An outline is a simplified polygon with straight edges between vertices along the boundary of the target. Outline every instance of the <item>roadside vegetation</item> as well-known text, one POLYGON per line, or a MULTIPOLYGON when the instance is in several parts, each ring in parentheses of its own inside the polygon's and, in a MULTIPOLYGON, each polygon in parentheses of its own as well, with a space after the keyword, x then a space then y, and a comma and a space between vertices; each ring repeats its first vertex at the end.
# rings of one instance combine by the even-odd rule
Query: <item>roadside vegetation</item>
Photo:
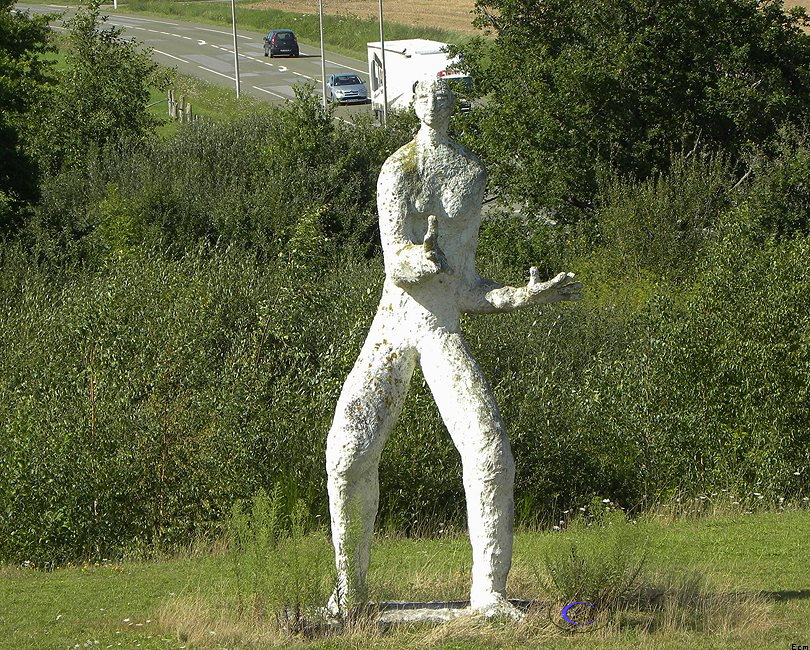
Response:
MULTIPOLYGON (((0 529, 0 561, 21 568, 2 569, 1 588, 21 634, 117 642, 117 632, 158 648, 161 638, 215 644, 223 611, 236 612, 271 642, 310 630, 293 606, 320 601, 329 584, 323 449, 335 402, 373 316, 383 279, 376 211, 376 179, 382 161, 413 134, 413 116, 398 116, 384 129, 360 118, 352 125, 336 121, 311 88, 300 86, 295 101, 262 109, 223 99, 229 115, 168 129, 154 109, 171 80, 141 49, 102 26, 99 7, 91 3, 68 25, 63 60, 50 66, 52 42, 43 21, 13 11, 0 1, 0 529), (83 580, 99 581, 82 606, 92 624, 62 633, 64 590, 76 590, 83 580), (52 624, 40 629, 26 617, 39 592, 55 600, 52 624), (198 539, 203 556, 153 565, 152 559, 187 547, 198 539), (118 603, 115 617, 92 610, 100 592, 118 603), (289 562, 269 574, 255 560, 269 555, 289 562), (223 576, 226 586, 210 592, 208 572, 223 576)), ((579 2, 556 3, 555 21, 522 12, 503 0, 499 12, 511 27, 464 50, 488 101, 455 118, 453 129, 492 169, 491 190, 506 206, 491 210, 481 230, 478 261, 482 275, 525 284, 532 263, 548 274, 574 270, 587 286, 582 302, 505 315, 466 318, 462 327, 501 405, 517 461, 516 516, 525 532, 514 577, 514 595, 563 598, 586 587, 608 602, 630 592, 649 607, 658 569, 671 592, 687 594, 660 620, 660 629, 695 630, 707 648, 750 634, 750 646, 806 640, 806 596, 718 602, 715 595, 736 589, 805 593, 799 538, 805 518, 810 495, 810 140, 810 39, 776 2, 728 1, 743 19, 741 35, 693 46, 696 2, 668 2, 669 22, 648 24, 640 14, 598 12, 617 29, 601 30, 590 21, 570 39, 571 17, 593 18, 579 2), (669 529, 650 525, 652 565, 600 546, 620 570, 599 564, 591 548, 661 512, 663 502, 696 516, 717 508, 727 518, 693 524, 678 515, 669 529), (718 570, 687 579, 680 570, 704 556, 710 539, 716 545, 718 570), (508 75, 488 63, 520 46, 528 57, 508 75), (682 45, 665 65, 650 58, 661 38, 682 45), (768 539, 769 552, 741 556, 725 527, 756 549, 768 539), (623 67, 610 62, 610 51, 622 52, 623 67), (695 60, 713 63, 694 74, 695 60)), ((417 377, 381 467, 380 551, 377 598, 451 597, 467 588, 461 465, 427 389, 417 377), (409 562, 425 567, 385 578, 409 562)), ((449 638, 511 646, 520 632, 450 626, 416 639, 439 647, 449 638)), ((653 614, 629 613, 626 628, 592 637, 625 648, 653 614)), ((369 641, 362 628, 339 639, 319 639, 324 648, 369 641)), ((539 618, 524 629, 539 636, 558 633, 539 618)), ((406 647, 411 632, 379 642, 406 647)), ((239 627, 234 645, 254 633, 239 627)))

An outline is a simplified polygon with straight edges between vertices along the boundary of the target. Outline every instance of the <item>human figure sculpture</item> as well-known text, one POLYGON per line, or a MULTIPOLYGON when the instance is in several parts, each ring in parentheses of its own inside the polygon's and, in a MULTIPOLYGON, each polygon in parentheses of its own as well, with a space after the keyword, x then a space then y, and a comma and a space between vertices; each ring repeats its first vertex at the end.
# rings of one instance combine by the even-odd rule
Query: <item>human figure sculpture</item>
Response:
POLYGON ((379 501, 378 468, 382 449, 400 413, 415 366, 418 362, 445 424, 461 456, 473 561, 470 611, 488 616, 520 616, 506 598, 505 588, 512 557, 514 506, 513 497, 514 463, 506 431, 491 390, 460 333, 460 314, 500 312, 536 304, 577 299, 582 285, 569 273, 561 273, 548 282, 540 282, 537 269, 532 266, 527 285, 520 287, 505 286, 477 275, 475 257, 487 173, 476 156, 447 136, 455 100, 445 80, 427 80, 418 82, 413 106, 422 124, 415 138, 385 161, 378 180, 378 208, 386 276, 379 307, 359 356, 342 389, 327 442, 327 467, 332 533, 336 556, 337 584, 329 604, 330 612, 341 613, 363 602, 373 528, 379 501))

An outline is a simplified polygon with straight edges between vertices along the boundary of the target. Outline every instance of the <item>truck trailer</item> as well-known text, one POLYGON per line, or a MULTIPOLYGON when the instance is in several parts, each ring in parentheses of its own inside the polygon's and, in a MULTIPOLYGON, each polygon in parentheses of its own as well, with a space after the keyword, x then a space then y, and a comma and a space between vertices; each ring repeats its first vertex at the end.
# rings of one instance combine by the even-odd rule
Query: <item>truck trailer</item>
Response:
MULTIPOLYGON (((385 41, 385 74, 388 111, 403 111, 408 109, 413 101, 415 84, 419 79, 444 77, 450 79, 470 80, 468 76, 452 71, 451 67, 459 62, 457 58, 449 56, 445 50, 449 44, 425 39, 407 39, 403 40, 385 41)), ((375 115, 379 120, 383 111, 383 76, 382 51, 380 42, 367 43, 371 104, 375 115)))

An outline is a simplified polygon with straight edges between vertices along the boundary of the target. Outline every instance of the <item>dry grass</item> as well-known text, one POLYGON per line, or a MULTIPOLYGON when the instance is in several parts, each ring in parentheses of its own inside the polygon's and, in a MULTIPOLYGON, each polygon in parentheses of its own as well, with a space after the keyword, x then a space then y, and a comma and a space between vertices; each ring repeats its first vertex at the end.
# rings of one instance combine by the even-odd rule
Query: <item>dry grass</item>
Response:
MULTIPOLYGON (((389 2, 384 5, 384 20, 419 27, 438 27, 462 33, 479 33, 472 25, 474 0, 446 0, 440 3, 433 0, 400 0, 396 2, 389 2)), ((377 18, 378 3, 365 0, 325 0, 324 5, 324 13, 342 15, 346 14, 363 18, 377 18)), ((299 13, 317 13, 318 5, 310 0, 269 0, 250 5, 257 8, 268 8, 299 13)))
MULTIPOLYGON (((458 32, 471 34, 480 32, 472 26, 473 11, 476 0, 446 0, 440 3, 433 0, 402 0, 384 5, 385 19, 395 22, 418 27, 439 27, 458 32)), ((329 14, 346 14, 363 18, 377 18, 378 4, 367 0, 325 0, 324 11, 329 14)), ((251 5, 258 8, 269 8, 300 13, 317 13, 318 5, 310 0, 268 0, 251 5)), ((800 6, 810 12, 810 0, 785 0, 784 4, 786 8, 800 6)))
POLYGON ((625 607, 615 618, 618 629, 630 627, 640 628, 647 632, 674 635, 684 631, 696 631, 701 633, 750 635, 770 629, 770 604, 761 594, 744 592, 725 585, 714 585, 709 587, 704 576, 695 572, 678 576, 664 575, 659 579, 644 585, 637 595, 638 601, 631 607, 625 607))
POLYGON ((372 645, 384 635, 384 630, 367 618, 345 621, 341 626, 324 618, 318 613, 312 613, 301 627, 289 627, 284 617, 264 617, 262 608, 239 608, 235 602, 224 601, 217 603, 201 597, 176 597, 164 604, 159 611, 158 624, 163 634, 176 638, 179 644, 194 648, 285 647, 295 647, 305 645, 309 640, 325 638, 339 634, 341 642, 358 646, 372 645))
POLYGON ((161 607, 158 614, 158 621, 160 628, 170 635, 175 636, 179 644, 187 644, 193 647, 208 647, 220 645, 257 644, 268 646, 278 646, 282 644, 283 638, 277 625, 241 615, 234 615, 233 610, 227 607, 217 607, 208 599, 188 597, 178 597, 168 602, 161 607))
MULTIPOLYGON (((418 27, 439 27, 462 33, 473 34, 482 33, 472 26, 473 11, 476 0, 446 0, 440 3, 433 0, 402 0, 393 3, 389 2, 384 7, 385 19, 395 22, 418 27)), ((341 15, 346 14, 363 18, 373 18, 377 16, 378 4, 367 0, 325 0, 324 11, 329 14, 341 15)), ((269 8, 299 13, 317 13, 318 5, 310 0, 268 0, 250 5, 259 8, 269 8)), ((810 0, 785 0, 784 5, 787 9, 796 6, 803 7, 810 13, 810 0)))
MULTIPOLYGON (((443 647, 447 642, 506 647, 524 644, 536 644, 566 635, 552 621, 552 612, 557 612, 565 603, 554 608, 553 600, 541 601, 530 609, 521 624, 475 618, 459 618, 440 625, 383 629, 368 618, 360 618, 339 627, 313 615, 303 627, 292 629, 275 616, 267 617, 261 608, 237 608, 235 602, 189 597, 176 597, 161 607, 158 618, 162 635, 176 638, 179 644, 200 648, 241 647, 302 647, 338 635, 340 647, 443 647)), ((586 636, 603 640, 608 645, 631 639, 642 644, 683 637, 689 640, 692 634, 719 636, 740 642, 761 637, 772 628, 771 603, 759 594, 742 592, 724 585, 709 585, 701 573, 679 575, 665 574, 649 577, 632 599, 608 615, 608 624, 586 636)), ((521 576, 520 582, 531 582, 529 576, 521 576)), ((538 595, 539 586, 535 583, 531 591, 538 595)), ((426 575, 422 582, 433 582, 426 575)))

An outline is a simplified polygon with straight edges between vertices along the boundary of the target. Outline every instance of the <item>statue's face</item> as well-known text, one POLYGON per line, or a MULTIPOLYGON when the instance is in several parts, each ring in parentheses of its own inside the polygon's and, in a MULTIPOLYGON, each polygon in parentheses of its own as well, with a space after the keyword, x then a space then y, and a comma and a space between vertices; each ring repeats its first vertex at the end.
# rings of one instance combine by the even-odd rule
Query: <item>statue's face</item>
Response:
POLYGON ((423 123, 435 128, 443 127, 448 125, 455 103, 455 98, 447 83, 441 80, 435 81, 422 81, 418 82, 415 90, 414 107, 417 116, 423 123))

